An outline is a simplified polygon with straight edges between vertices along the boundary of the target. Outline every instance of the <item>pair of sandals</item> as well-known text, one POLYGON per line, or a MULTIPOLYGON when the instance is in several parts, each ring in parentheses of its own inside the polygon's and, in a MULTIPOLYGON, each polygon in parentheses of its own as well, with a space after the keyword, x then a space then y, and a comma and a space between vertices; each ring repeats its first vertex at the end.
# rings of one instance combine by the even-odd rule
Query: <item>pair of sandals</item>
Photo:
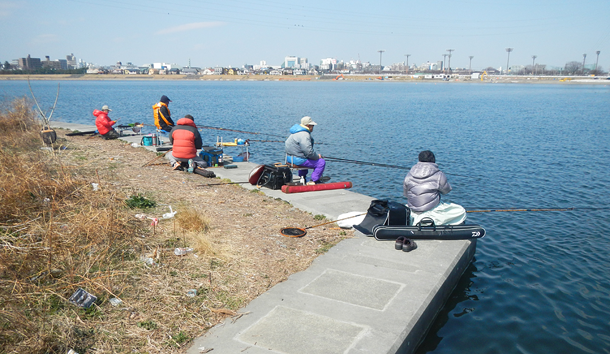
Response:
POLYGON ((395 249, 397 250, 401 250, 405 252, 409 252, 417 248, 417 244, 412 240, 406 237, 402 236, 401 236, 396 239, 395 245, 395 249))

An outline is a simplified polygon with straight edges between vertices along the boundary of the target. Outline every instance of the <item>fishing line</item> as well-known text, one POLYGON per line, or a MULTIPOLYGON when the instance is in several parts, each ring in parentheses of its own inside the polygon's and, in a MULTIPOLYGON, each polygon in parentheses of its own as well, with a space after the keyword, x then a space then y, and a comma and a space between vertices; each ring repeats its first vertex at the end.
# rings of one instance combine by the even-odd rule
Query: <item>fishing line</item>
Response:
MULTIPOLYGON (((363 165, 367 165, 379 167, 393 168, 406 170, 410 170, 412 168, 410 167, 395 165, 385 164, 370 162, 356 160, 346 159, 334 157, 327 156, 323 156, 324 159, 333 162, 350 163, 363 165)), ((445 172, 444 173, 448 175, 463 177, 468 178, 481 179, 478 177, 474 177, 457 174, 445 172)))
POLYGON ((468 213, 476 213, 499 212, 525 212, 546 211, 564 211, 587 210, 606 210, 610 209, 606 207, 600 208, 602 207, 583 207, 579 208, 571 207, 566 208, 540 208, 522 209, 516 208, 494 209, 475 209, 465 211, 468 213))

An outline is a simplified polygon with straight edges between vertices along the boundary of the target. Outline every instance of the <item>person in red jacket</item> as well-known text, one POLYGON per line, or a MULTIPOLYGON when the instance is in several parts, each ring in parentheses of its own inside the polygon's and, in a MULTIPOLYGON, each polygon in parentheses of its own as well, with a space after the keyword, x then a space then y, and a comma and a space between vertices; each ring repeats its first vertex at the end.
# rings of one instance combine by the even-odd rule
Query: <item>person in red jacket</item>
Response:
POLYGON ((197 150, 202 148, 202 139, 191 115, 187 114, 184 118, 179 119, 176 126, 173 127, 170 133, 170 141, 173 145, 172 151, 169 152, 166 156, 172 166, 175 170, 180 168, 182 162, 188 162, 189 167, 188 172, 193 172, 195 167, 203 168, 207 166, 207 163, 197 154, 197 150))
POLYGON ((101 111, 96 109, 93 112, 93 114, 96 118, 95 124, 100 135, 105 139, 116 139, 119 137, 119 133, 112 127, 116 122, 109 119, 108 114, 111 110, 107 105, 104 105, 101 111))

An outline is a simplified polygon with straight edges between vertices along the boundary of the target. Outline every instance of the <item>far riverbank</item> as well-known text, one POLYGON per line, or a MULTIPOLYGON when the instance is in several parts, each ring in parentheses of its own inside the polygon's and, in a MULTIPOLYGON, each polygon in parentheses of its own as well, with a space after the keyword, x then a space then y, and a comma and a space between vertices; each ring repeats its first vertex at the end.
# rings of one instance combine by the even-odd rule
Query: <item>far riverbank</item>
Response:
MULTIPOLYGON (((0 80, 38 80, 59 81, 68 80, 101 81, 111 80, 136 81, 180 81, 184 80, 221 81, 334 81, 337 76, 333 75, 313 76, 315 75, 291 76, 265 75, 141 75, 126 75, 110 74, 106 75, 92 74, 71 75, 67 74, 57 75, 0 75, 0 80)), ((427 79, 422 76, 416 77, 404 75, 344 75, 335 81, 387 81, 410 82, 416 83, 421 82, 449 83, 453 82, 484 83, 551 84, 597 84, 606 85, 610 84, 610 77, 574 77, 544 76, 515 76, 493 75, 487 77, 483 80, 466 78, 453 78, 447 82, 439 79, 427 79)))

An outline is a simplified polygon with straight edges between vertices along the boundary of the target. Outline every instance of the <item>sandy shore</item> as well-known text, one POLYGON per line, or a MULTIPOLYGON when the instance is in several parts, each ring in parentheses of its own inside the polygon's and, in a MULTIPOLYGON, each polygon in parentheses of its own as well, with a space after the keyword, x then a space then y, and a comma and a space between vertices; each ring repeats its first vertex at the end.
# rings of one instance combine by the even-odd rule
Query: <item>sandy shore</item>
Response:
MULTIPOLYGON (((192 80, 215 81, 333 81, 334 75, 318 76, 307 75, 303 76, 252 75, 208 75, 202 76, 196 75, 118 75, 114 74, 106 75, 91 74, 75 75, 0 75, 0 80, 28 80, 53 80, 89 80, 94 81, 98 80, 151 81, 171 81, 192 80)), ((501 75, 490 76, 484 80, 458 79, 453 79, 446 81, 435 79, 414 78, 406 75, 383 75, 381 80, 379 75, 346 75, 337 81, 386 81, 409 82, 415 83, 422 82, 449 83, 457 82, 476 83, 506 83, 529 84, 581 84, 610 85, 609 77, 571 77, 562 81, 566 77, 550 76, 505 76, 501 75)))

